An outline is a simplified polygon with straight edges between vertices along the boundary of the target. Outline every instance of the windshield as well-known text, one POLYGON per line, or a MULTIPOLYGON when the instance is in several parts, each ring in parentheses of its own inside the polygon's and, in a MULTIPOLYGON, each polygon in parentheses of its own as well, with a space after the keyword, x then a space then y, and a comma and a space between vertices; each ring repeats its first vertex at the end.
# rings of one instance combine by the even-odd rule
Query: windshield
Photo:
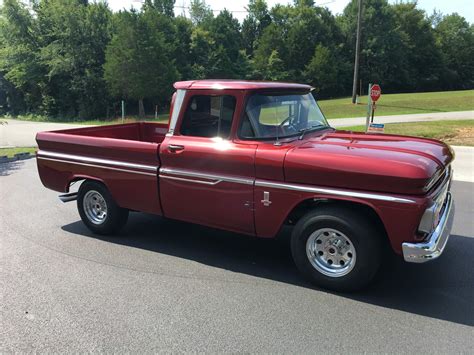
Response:
POLYGON ((326 128, 330 127, 311 93, 302 93, 300 94, 256 94, 250 97, 247 103, 243 120, 240 131, 241 138, 284 138, 301 134, 306 131, 326 128))

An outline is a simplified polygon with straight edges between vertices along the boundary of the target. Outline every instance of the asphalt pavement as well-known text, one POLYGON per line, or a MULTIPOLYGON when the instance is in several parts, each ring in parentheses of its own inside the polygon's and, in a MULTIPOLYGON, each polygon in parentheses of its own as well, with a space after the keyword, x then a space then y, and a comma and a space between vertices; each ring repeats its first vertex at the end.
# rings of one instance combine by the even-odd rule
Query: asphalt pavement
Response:
POLYGON ((124 232, 114 237, 101 237, 91 234, 81 222, 74 203, 61 204, 55 192, 43 188, 38 177, 34 159, 0 165, 0 353, 19 352, 206 352, 351 353, 358 352, 437 353, 470 352, 474 347, 474 274, 471 269, 474 258, 474 184, 467 182, 454 181, 452 188, 456 203, 456 214, 453 234, 441 259, 425 264, 408 264, 396 258, 381 275, 378 282, 367 290, 354 294, 338 294, 315 288, 303 280, 293 263, 285 241, 262 240, 133 212, 124 232))

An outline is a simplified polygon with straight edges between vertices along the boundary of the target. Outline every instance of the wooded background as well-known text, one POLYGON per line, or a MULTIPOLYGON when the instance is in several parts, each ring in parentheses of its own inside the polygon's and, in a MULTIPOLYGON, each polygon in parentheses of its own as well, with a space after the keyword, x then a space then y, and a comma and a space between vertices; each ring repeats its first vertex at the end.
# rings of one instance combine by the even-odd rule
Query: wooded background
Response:
MULTIPOLYGON (((358 1, 352 0, 341 15, 335 16, 326 8, 316 6, 312 0, 295 0, 293 5, 279 5, 269 8, 264 0, 249 0, 247 17, 241 23, 226 9, 215 15, 203 0, 192 0, 189 18, 174 15, 175 0, 146 0, 141 10, 112 12, 106 3, 83 0, 38 0, 27 6, 19 0, 4 0, 0 13, 0 113, 13 115, 29 113, 55 117, 89 119, 118 115, 121 99, 127 100, 127 112, 152 113, 156 104, 162 112, 167 108, 173 89, 173 81, 208 78, 226 78, 280 80, 313 84, 319 99, 351 95, 358 1)), ((425 13, 413 2, 390 4, 385 0, 363 0, 360 76, 364 92, 369 82, 379 82, 385 93, 469 89, 474 88, 474 27, 458 14, 425 13)))

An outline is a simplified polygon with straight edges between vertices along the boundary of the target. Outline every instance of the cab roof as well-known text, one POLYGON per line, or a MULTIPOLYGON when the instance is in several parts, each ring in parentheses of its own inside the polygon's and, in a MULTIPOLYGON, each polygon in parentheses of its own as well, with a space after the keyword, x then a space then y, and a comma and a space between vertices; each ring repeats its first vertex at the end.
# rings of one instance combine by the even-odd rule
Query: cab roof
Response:
POLYGON ((191 89, 214 90, 247 90, 270 89, 278 89, 301 90, 312 90, 311 86, 302 84, 279 82, 252 81, 238 80, 226 80, 217 79, 213 80, 206 80, 184 81, 177 82, 174 84, 174 88, 179 89, 191 89))

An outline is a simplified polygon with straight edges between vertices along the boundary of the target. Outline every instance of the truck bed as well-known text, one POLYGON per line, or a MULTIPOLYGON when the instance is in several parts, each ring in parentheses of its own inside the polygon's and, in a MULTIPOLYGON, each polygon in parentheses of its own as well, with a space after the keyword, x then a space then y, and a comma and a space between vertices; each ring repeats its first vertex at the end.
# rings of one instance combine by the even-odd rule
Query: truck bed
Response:
POLYGON ((137 123, 110 125, 89 127, 74 129, 55 131, 51 133, 62 133, 72 135, 94 137, 110 138, 122 140, 128 140, 154 143, 158 144, 162 142, 168 130, 168 125, 166 124, 146 122, 139 122, 137 123))
POLYGON ((120 207, 157 214, 161 214, 159 199, 157 174, 160 166, 159 155, 159 146, 164 139, 168 128, 167 124, 141 122, 137 123, 82 128, 38 133, 36 138, 39 149, 37 156, 37 161, 40 178, 44 186, 59 192, 69 192, 69 188, 72 182, 84 179, 93 179, 104 183, 120 207))

